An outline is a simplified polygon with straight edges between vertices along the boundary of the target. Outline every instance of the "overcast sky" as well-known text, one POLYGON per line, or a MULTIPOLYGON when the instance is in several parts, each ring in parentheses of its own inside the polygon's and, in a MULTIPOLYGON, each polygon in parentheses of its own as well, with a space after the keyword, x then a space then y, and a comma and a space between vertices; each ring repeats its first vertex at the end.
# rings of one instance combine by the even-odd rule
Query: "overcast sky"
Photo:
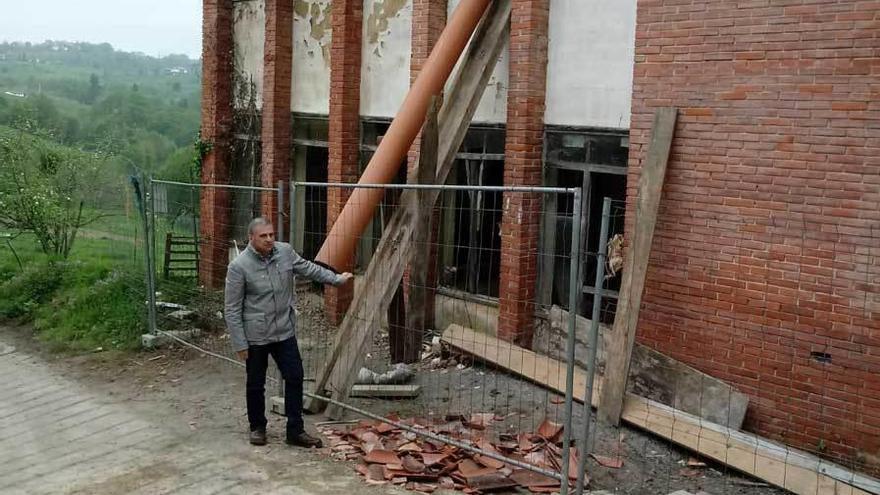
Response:
POLYGON ((0 0, 0 40, 41 42, 48 39, 70 41, 107 42, 117 49, 142 52, 149 55, 160 56, 171 54, 185 54, 192 58, 199 58, 201 54, 201 0, 0 0))

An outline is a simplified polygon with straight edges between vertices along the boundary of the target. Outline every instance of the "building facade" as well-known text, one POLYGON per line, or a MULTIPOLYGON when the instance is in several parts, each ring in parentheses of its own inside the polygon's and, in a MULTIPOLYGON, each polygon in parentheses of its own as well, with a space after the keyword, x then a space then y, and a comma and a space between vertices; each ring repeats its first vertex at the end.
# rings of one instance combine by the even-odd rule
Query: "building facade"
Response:
MULTIPOLYGON (((513 0, 510 36, 478 108, 449 181, 454 184, 580 186, 585 192, 583 249, 596 251, 602 197, 627 204, 626 231, 632 228, 636 181, 646 150, 654 107, 673 106, 681 109, 661 203, 637 339, 692 366, 731 383, 751 397, 747 429, 872 470, 880 463, 880 194, 880 3, 855 1, 765 2, 610 0, 513 0)), ((458 0, 204 0, 203 139, 214 145, 203 164, 203 181, 275 186, 279 180, 356 182, 458 0)), ((500 192, 472 205, 466 197, 447 198, 463 211, 492 211, 466 219, 484 225, 485 239, 454 234, 465 228, 456 218, 441 220, 441 236, 449 236, 461 249, 437 252, 435 282, 444 296, 489 302, 498 314, 487 330, 527 347, 535 330, 535 305, 567 304, 567 288, 553 279, 558 267, 541 267, 529 250, 562 232, 535 202, 503 201, 500 192), (481 261, 473 276, 443 280, 443 269, 466 271, 486 245, 501 255, 481 261)), ((246 200, 214 189, 202 196, 203 283, 220 284, 231 228, 253 213, 274 214, 280 206, 267 196, 256 213, 238 206, 246 200)), ((297 198, 298 226, 291 240, 307 256, 313 256, 345 202, 345 193, 334 189, 297 198)), ((326 295, 328 315, 339 318, 352 298, 350 292, 331 290, 326 295)), ((365 266, 374 246, 366 239, 359 250, 358 264, 365 266)), ((414 146, 408 158, 411 166, 419 150, 414 146)))

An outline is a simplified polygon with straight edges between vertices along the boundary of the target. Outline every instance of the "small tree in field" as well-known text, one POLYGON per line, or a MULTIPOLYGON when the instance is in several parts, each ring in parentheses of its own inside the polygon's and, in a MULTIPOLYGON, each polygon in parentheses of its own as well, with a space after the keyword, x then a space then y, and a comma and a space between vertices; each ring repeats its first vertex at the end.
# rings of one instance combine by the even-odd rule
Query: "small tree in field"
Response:
POLYGON ((107 159, 99 155, 48 143, 38 138, 23 133, 13 134, 0 134, 0 227, 17 235, 27 232, 33 233, 45 254, 68 258, 79 229, 105 215, 86 210, 85 203, 93 204, 102 189, 99 185, 103 182, 101 174, 107 159))

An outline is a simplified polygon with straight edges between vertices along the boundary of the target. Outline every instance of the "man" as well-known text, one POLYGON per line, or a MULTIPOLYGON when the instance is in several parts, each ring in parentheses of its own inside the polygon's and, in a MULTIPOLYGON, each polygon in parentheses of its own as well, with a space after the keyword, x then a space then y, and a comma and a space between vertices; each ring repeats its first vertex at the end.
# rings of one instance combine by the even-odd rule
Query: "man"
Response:
POLYGON ((285 413, 287 417, 286 443, 306 447, 322 447, 321 440, 305 432, 302 416, 303 366, 295 334, 295 303, 294 276, 298 275, 325 284, 342 285, 354 278, 351 273, 336 274, 302 258, 287 243, 275 242, 273 224, 264 218, 258 217, 251 221, 248 227, 249 245, 228 266, 225 290, 225 319, 233 347, 239 358, 246 363, 246 398, 250 433, 249 440, 252 445, 266 445, 265 381, 269 355, 276 362, 285 384, 285 413))

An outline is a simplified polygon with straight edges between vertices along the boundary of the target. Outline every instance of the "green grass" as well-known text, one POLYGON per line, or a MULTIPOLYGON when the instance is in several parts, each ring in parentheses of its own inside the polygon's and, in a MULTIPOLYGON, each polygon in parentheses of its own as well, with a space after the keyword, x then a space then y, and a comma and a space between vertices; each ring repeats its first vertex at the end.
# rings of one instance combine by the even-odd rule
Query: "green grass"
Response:
MULTIPOLYGON (((142 220, 136 212, 107 209, 108 215, 89 225, 79 232, 68 260, 52 259, 43 254, 34 236, 28 233, 9 240, 24 268, 20 267, 5 238, 0 238, 0 324, 5 320, 32 324, 38 337, 55 350, 90 350, 96 348, 129 350, 139 346, 140 335, 146 331, 146 293, 144 271, 144 242, 142 220)), ((158 289, 162 292, 162 299, 190 306, 195 310, 212 316, 221 302, 198 290, 193 279, 162 279, 161 272, 165 232, 172 230, 181 235, 192 235, 191 231, 180 223, 172 227, 164 216, 157 216, 157 235, 156 244, 158 289)), ((96 210, 86 210, 90 214, 96 210)))
POLYGON ((145 331, 145 306, 143 302, 144 280, 143 273, 128 266, 107 271, 103 266, 83 265, 76 267, 68 266, 64 286, 48 304, 41 305, 36 312, 35 327, 40 338, 57 348, 86 350, 98 347, 118 349, 134 349, 138 347, 140 335, 145 331))
POLYGON ((53 259, 43 254, 33 235, 21 235, 10 242, 23 266, 19 265, 6 239, 0 240, 0 320, 32 323, 39 338, 57 350, 81 350, 102 347, 106 349, 132 349, 137 347, 140 335, 144 332, 146 315, 143 263, 143 236, 133 223, 138 217, 127 220, 124 215, 114 215, 92 225, 92 229, 78 236, 68 261, 53 259))

